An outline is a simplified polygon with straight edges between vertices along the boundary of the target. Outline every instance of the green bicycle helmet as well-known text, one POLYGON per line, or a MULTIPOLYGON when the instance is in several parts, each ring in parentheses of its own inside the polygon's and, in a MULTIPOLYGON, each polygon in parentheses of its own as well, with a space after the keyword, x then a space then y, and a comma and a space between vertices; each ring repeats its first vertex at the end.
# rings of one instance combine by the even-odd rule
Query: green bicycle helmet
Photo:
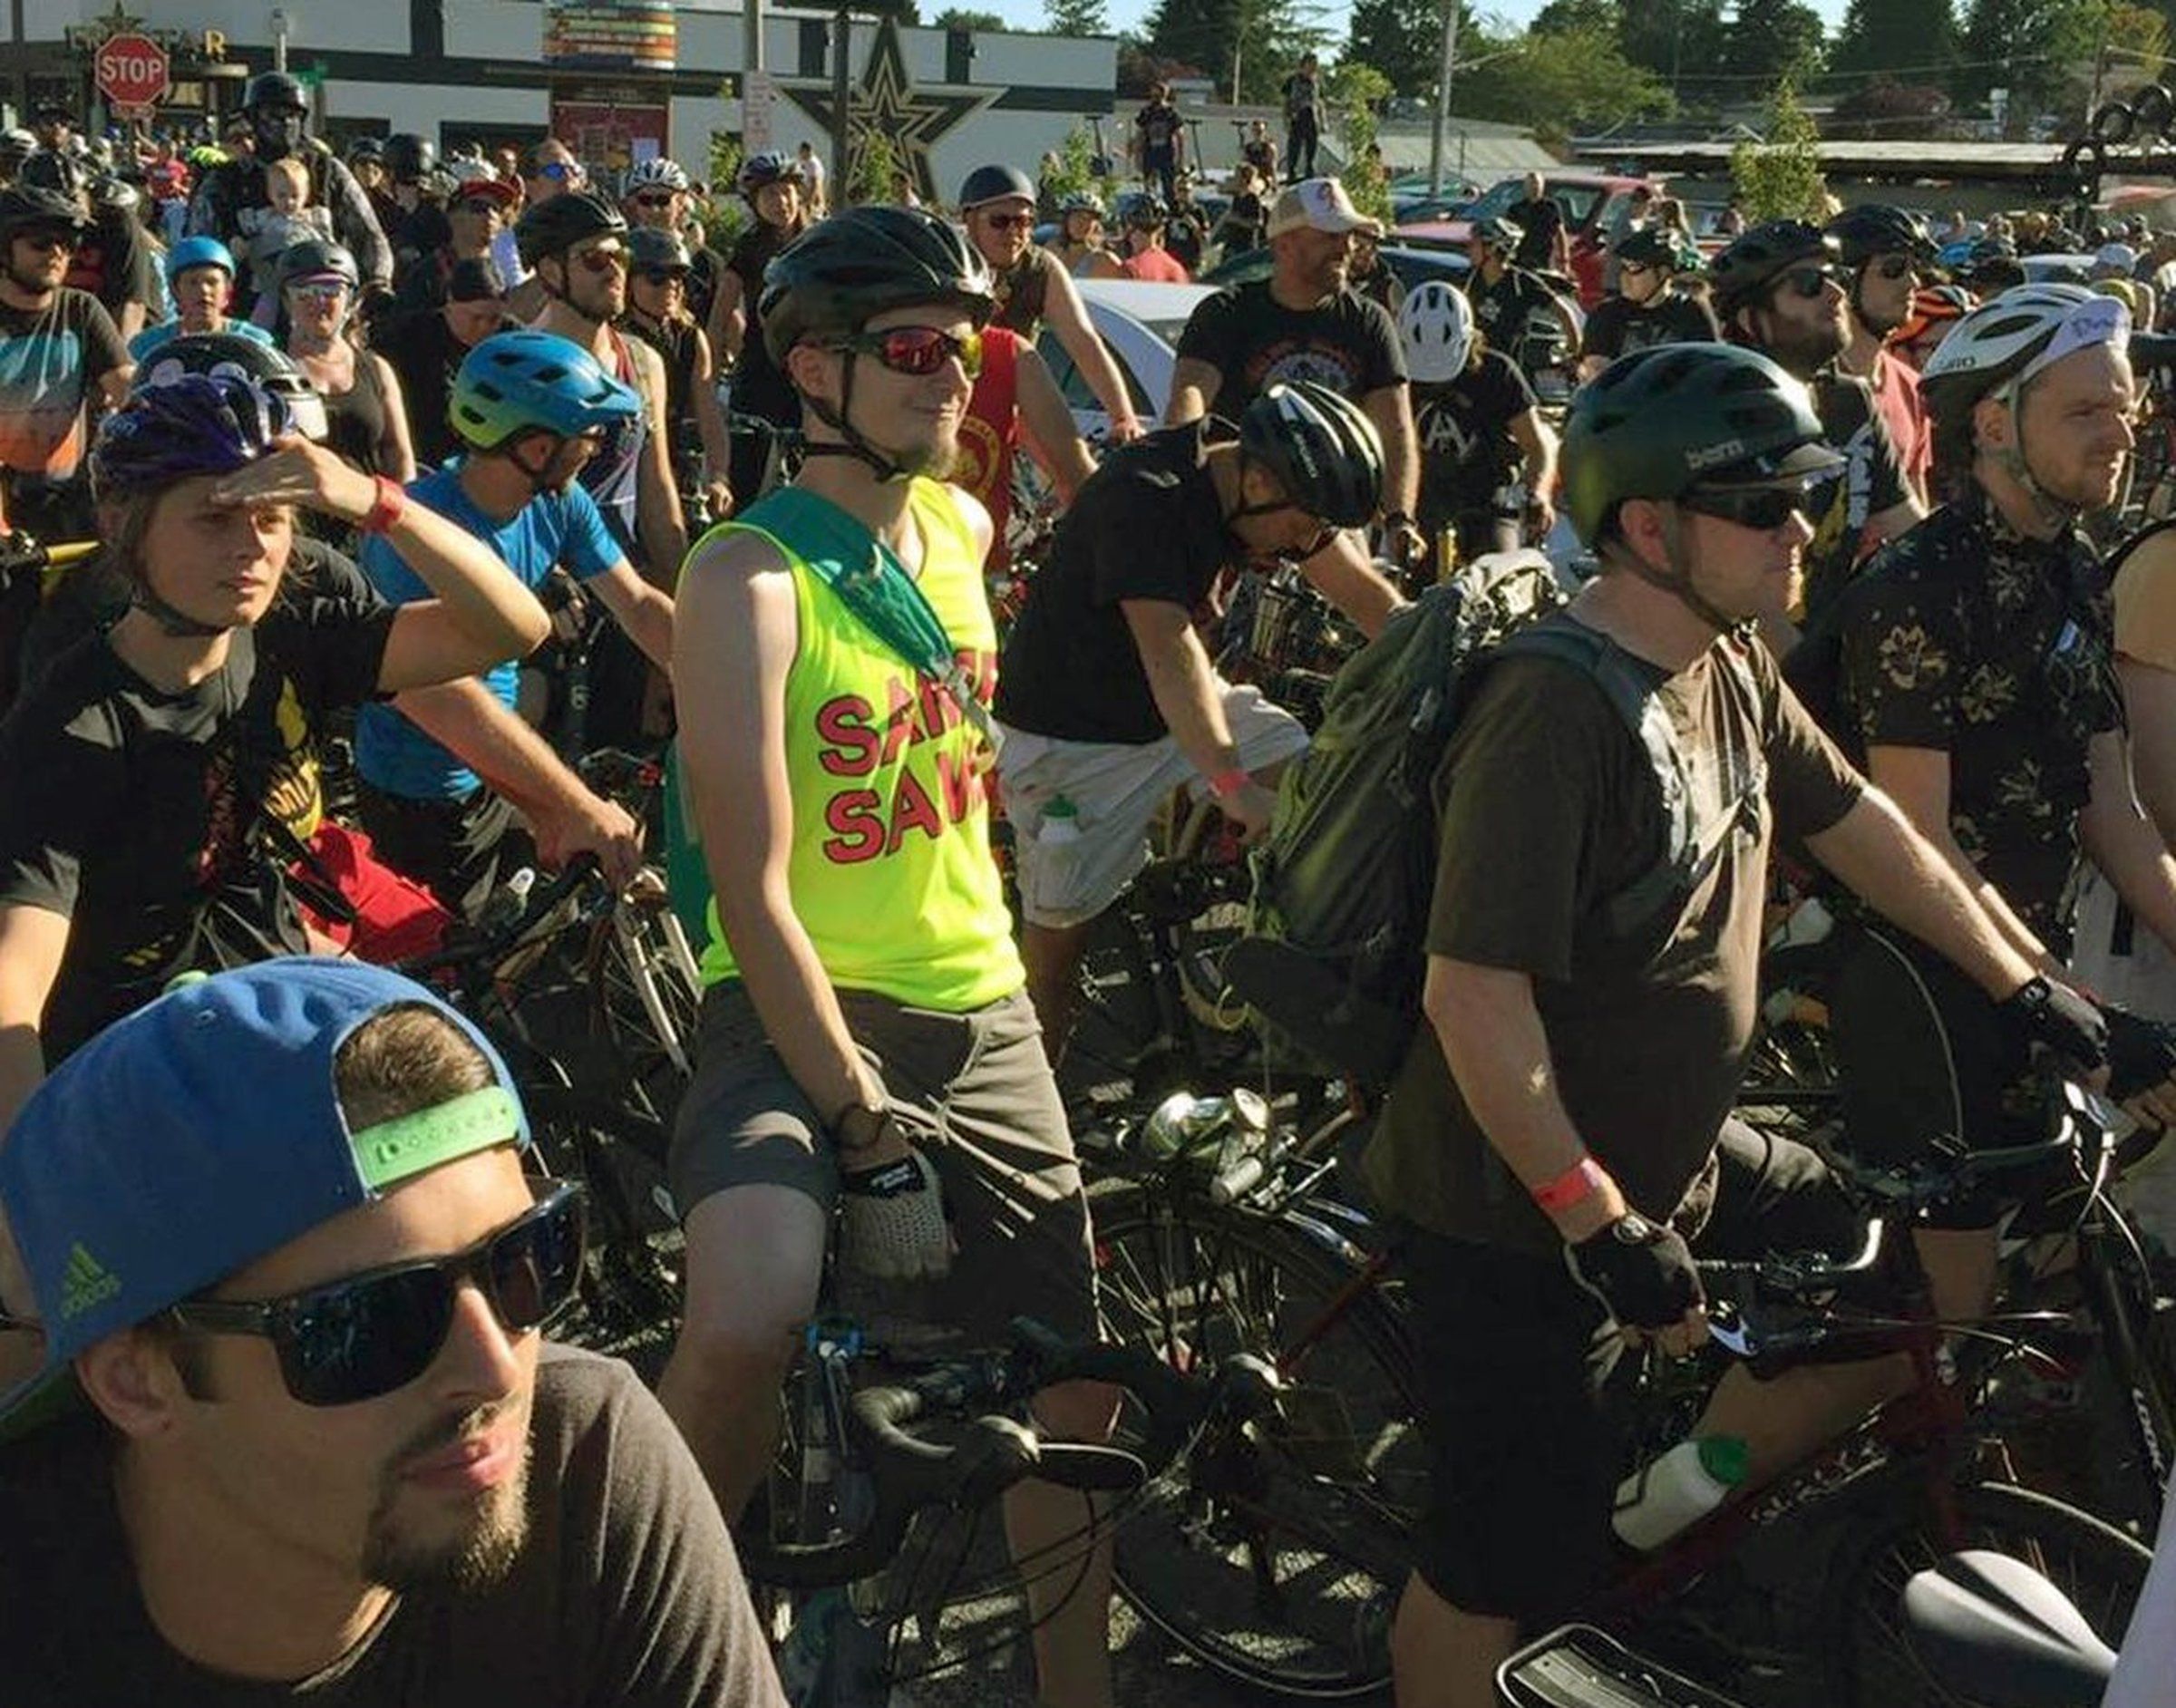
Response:
POLYGON ((979 327, 986 324, 996 306, 989 267, 959 230, 926 211, 885 205, 866 205, 847 209, 810 228, 782 249, 766 268, 759 311, 767 349, 782 368, 789 352, 802 341, 856 333, 869 319, 889 310, 923 305, 957 307, 979 327))
POLYGON ((1696 484, 1778 480, 1814 475, 1841 466, 1842 459, 1829 448, 1807 388, 1765 354, 1739 346, 1698 341, 1655 347, 1621 357, 1576 393, 1566 425, 1561 461, 1565 509, 1583 542, 1594 548, 1612 530, 1619 504, 1631 498, 1671 500, 1696 484))
POLYGON ((475 451, 495 451, 524 432, 540 431, 568 438, 634 418, 641 405, 633 389, 607 374, 590 354, 570 341, 550 334, 523 329, 493 335, 477 345, 463 360, 453 383, 448 404, 448 422, 459 438, 475 451))

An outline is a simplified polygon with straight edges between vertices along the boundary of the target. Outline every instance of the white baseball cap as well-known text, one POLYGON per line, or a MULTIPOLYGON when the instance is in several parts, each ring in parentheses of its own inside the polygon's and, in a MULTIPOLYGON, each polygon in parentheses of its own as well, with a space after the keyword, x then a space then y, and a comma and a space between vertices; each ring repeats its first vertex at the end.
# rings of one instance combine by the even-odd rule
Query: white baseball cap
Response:
POLYGON ((1358 231, 1380 239, 1384 230, 1380 221, 1359 213, 1339 180, 1315 177, 1288 187, 1279 195, 1269 218, 1268 234, 1272 238, 1292 229, 1309 228, 1335 235, 1358 231))

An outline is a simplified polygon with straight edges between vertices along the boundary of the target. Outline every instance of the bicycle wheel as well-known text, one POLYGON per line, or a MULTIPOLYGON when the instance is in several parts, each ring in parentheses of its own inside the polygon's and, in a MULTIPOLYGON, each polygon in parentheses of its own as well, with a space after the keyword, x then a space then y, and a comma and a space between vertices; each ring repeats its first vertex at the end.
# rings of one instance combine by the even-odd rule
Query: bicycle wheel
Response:
POLYGON ((1278 1422, 1209 1431, 1143 1492, 1119 1528, 1115 1545, 1118 1589, 1150 1625, 1216 1671, 1280 1695, 1315 1700, 1362 1696, 1387 1685, 1389 1619, 1408 1572, 1407 1527, 1425 1491, 1426 1461, 1418 1431, 1404 1327, 1361 1254, 1332 1255, 1292 1223, 1130 1189, 1096 1205, 1096 1262, 1104 1333, 1183 1368, 1248 1353, 1275 1364, 1289 1386, 1278 1422))
POLYGON ((2053 1497, 2006 1483, 1974 1482, 1955 1490, 1961 1536, 1948 1540, 1937 1534, 1931 1516, 1914 1503, 1868 1514, 1879 1527, 1840 1554, 1830 1585, 1821 1626, 1831 1684, 1830 1701, 1876 1708, 1966 1708, 1970 1702, 1922 1664, 1902 1626, 1900 1596, 1908 1578, 1960 1546, 2002 1552, 2034 1567, 2074 1602, 2099 1636, 2112 1646, 2120 1645, 2152 1559, 2149 1551, 2121 1531, 2053 1497))

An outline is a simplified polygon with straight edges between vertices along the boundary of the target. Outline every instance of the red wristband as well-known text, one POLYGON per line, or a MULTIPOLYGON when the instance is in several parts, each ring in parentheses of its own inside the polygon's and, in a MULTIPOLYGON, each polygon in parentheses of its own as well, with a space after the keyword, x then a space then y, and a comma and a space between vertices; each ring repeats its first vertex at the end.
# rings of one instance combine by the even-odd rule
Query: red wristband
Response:
POLYGON ((357 525, 364 534, 384 534, 398 522, 409 502, 403 488, 389 477, 380 474, 374 476, 377 497, 373 508, 357 525))
POLYGON ((1206 782, 1211 795, 1219 799, 1226 799, 1240 791, 1250 781, 1248 773, 1240 768, 1232 768, 1210 776, 1206 782))
POLYGON ((1536 1204, 1546 1212, 1553 1214, 1575 1205, 1600 1189, 1608 1177, 1598 1163, 1590 1156, 1585 1156, 1559 1176, 1532 1189, 1530 1194, 1536 1204))

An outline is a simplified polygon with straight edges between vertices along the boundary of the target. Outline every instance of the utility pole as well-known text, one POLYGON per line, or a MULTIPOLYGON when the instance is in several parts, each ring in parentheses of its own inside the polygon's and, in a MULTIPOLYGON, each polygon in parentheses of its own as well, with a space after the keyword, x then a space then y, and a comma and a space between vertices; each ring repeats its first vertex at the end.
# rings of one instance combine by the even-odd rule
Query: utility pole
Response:
POLYGON ((843 5, 834 13, 832 82, 833 85, 834 127, 832 138, 832 172, 830 192, 833 206, 845 207, 850 197, 849 180, 850 76, 850 63, 852 18, 843 5))
POLYGON ((1441 63, 1436 104, 1432 131, 1429 175, 1431 199, 1440 197, 1443 187, 1444 146, 1454 68, 1462 0, 1443 0, 1444 10, 1441 63))
POLYGON ((2087 112, 2088 121, 2101 107, 2107 61, 2109 29, 2109 7, 2103 6, 2098 9, 2098 26, 2091 97, 2087 112))

